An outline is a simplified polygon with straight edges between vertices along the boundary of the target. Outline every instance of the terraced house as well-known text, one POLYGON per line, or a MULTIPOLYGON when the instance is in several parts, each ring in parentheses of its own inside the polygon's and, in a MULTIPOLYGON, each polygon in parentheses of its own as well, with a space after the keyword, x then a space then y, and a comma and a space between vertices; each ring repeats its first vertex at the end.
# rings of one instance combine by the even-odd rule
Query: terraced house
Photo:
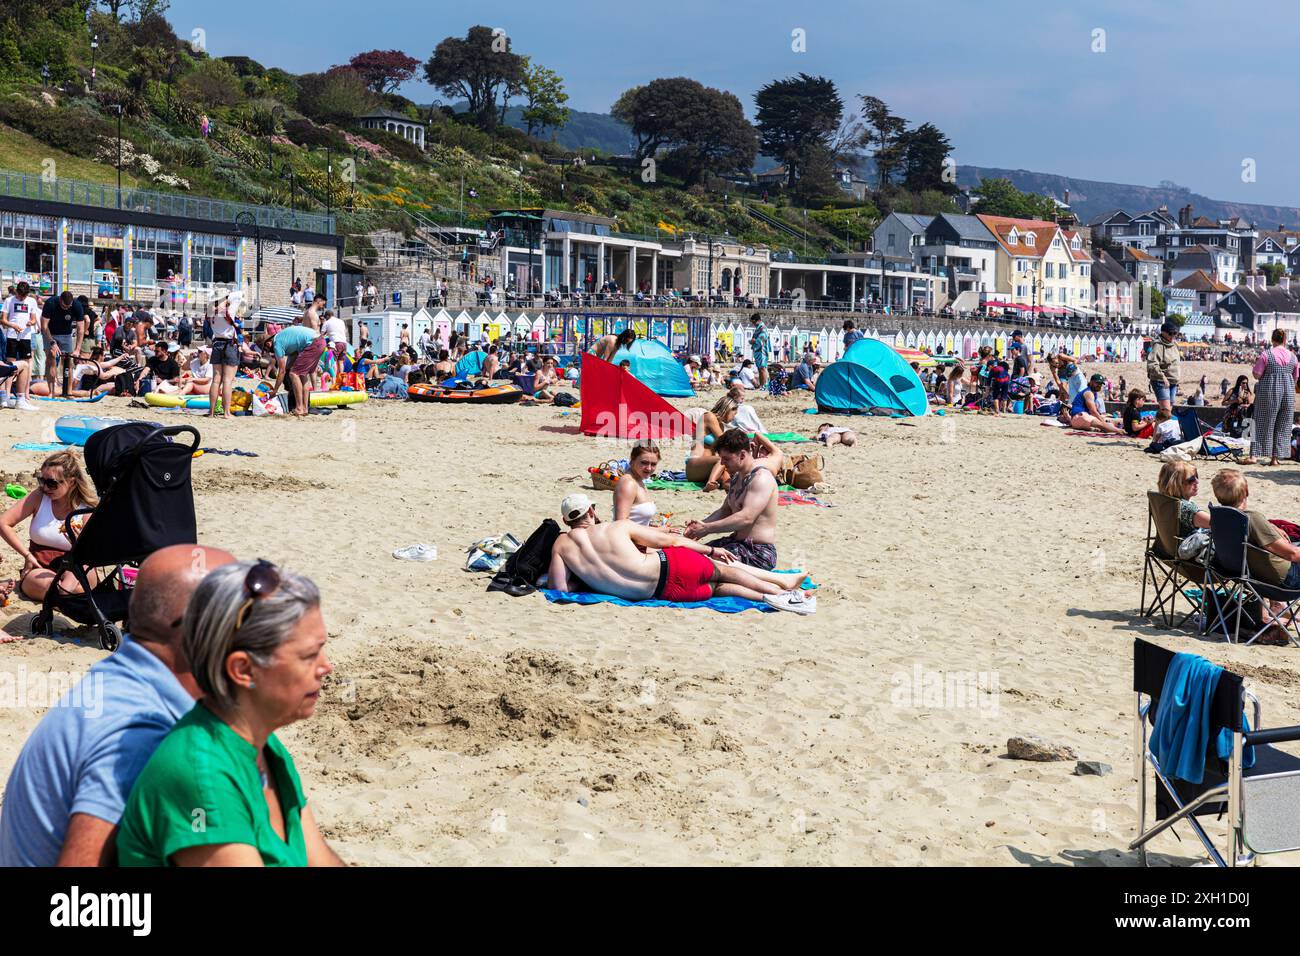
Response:
POLYGON ((1004 299, 1048 313, 1092 311, 1091 276, 1091 257, 1081 232, 1062 229, 1058 224, 1042 220, 1019 219, 981 214, 977 217, 997 240, 995 291, 987 294, 986 299, 1004 299))

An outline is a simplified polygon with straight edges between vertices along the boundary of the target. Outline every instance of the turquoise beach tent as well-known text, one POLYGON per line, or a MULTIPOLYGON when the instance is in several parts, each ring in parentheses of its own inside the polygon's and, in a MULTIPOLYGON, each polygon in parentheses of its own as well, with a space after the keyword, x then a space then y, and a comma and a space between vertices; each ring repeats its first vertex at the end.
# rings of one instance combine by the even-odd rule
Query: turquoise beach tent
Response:
POLYGON ((619 350, 610 361, 616 368, 623 360, 629 360, 631 374, 639 381, 660 396, 679 397, 689 397, 695 394, 684 366, 677 361, 668 347, 659 341, 647 339, 636 339, 629 348, 619 350))
POLYGON ((466 353, 458 362, 455 368, 455 377, 459 379, 469 376, 476 376, 482 373, 487 357, 485 352, 476 349, 466 353))
POLYGON ((923 386, 917 374, 898 352, 888 345, 876 339, 865 338, 853 343, 841 359, 827 367, 818 378, 816 385, 816 398, 819 411, 826 414, 865 411, 875 408, 886 409, 905 415, 925 415, 928 411, 928 400, 923 386))

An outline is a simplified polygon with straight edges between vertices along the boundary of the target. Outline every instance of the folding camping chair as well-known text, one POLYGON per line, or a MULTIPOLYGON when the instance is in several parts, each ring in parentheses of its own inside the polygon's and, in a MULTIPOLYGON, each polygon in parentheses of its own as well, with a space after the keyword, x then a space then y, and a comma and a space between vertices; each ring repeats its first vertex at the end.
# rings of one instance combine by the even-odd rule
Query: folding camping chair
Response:
POLYGON ((1147 845, 1154 836, 1185 821, 1205 848, 1213 865, 1230 867, 1253 864, 1255 855, 1300 850, 1300 759, 1271 745, 1300 740, 1300 726, 1260 729, 1262 707, 1256 695, 1244 689, 1242 676, 1223 670, 1208 710, 1209 728, 1205 772, 1201 783, 1195 784, 1170 776, 1151 751, 1148 725, 1154 727, 1163 686, 1175 653, 1135 638, 1133 686, 1137 709, 1134 729, 1135 769, 1138 780, 1138 836, 1128 847, 1138 850, 1142 865, 1147 865, 1147 845), (1228 835, 1226 860, 1197 817, 1228 814, 1228 835), (1147 766, 1155 776, 1155 824, 1147 828, 1147 766), (1218 756, 1216 741, 1224 727, 1232 736, 1231 754, 1225 759, 1218 756), (1244 748, 1254 747, 1255 762, 1249 769, 1243 766, 1244 748), (1247 699, 1252 704, 1252 722, 1245 726, 1242 713, 1247 699))
MULTIPOLYGON (((1262 558, 1269 553, 1249 542, 1249 520, 1244 512, 1231 507, 1211 506, 1210 513, 1211 548, 1206 563, 1206 589, 1213 607, 1212 615, 1207 615, 1206 630, 1213 629, 1221 633, 1228 642, 1241 643, 1241 624, 1248 604, 1257 604, 1260 608, 1265 600, 1280 601, 1285 605, 1282 614, 1293 619, 1285 628, 1292 643, 1300 646, 1300 626, 1293 618, 1300 610, 1300 590, 1287 589, 1264 581, 1252 575, 1249 565, 1252 552, 1262 558), (1230 634, 1229 613, 1235 618, 1230 634)), ((1249 645, 1275 622, 1264 622, 1260 613, 1260 627, 1244 642, 1249 645)))
POLYGON ((1178 536, 1178 500, 1155 491, 1148 491, 1148 517, 1141 601, 1141 616, 1148 619, 1160 613, 1165 627, 1184 627, 1191 618, 1204 623, 1204 587, 1207 577, 1203 564, 1178 559, 1178 548, 1181 540, 1178 536), (1190 604, 1190 609, 1175 625, 1174 620, 1179 594, 1190 604), (1152 601, 1147 603, 1147 588, 1149 582, 1152 590, 1152 601))
POLYGON ((1198 455, 1215 460, 1232 459, 1238 454, 1244 443, 1245 450, 1249 451, 1249 442, 1220 434, 1216 435, 1201 422, 1194 408, 1186 407, 1176 413, 1175 418, 1178 422, 1184 441, 1179 447, 1187 448, 1190 454, 1198 455), (1200 443, 1193 445, 1189 444, 1198 438, 1200 443))

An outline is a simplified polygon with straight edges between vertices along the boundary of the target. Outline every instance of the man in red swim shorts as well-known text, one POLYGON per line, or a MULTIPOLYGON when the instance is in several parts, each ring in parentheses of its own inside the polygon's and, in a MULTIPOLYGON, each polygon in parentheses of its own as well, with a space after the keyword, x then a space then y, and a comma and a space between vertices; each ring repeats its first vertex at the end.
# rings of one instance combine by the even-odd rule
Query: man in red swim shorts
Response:
POLYGON ((780 574, 739 564, 731 553, 657 528, 647 527, 628 520, 601 522, 596 516, 594 505, 586 495, 576 494, 563 499, 560 512, 570 532, 560 535, 554 546, 549 571, 549 587, 562 591, 586 590, 636 601, 660 598, 677 602, 700 602, 715 595, 740 597, 764 602, 775 608, 806 614, 815 610, 815 599, 805 599, 800 588, 808 574, 780 574))

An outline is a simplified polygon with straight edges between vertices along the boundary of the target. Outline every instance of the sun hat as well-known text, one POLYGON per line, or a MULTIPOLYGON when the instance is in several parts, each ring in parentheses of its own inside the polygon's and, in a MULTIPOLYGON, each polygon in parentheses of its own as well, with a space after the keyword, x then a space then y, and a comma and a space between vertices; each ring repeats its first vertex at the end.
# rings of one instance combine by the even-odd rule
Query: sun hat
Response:
POLYGON ((566 522, 576 520, 586 514, 594 506, 589 497, 581 493, 575 493, 564 498, 561 504, 561 514, 566 522))
POLYGON ((172 342, 167 344, 167 351, 170 353, 174 353, 179 352, 180 348, 179 344, 175 342, 172 342))

